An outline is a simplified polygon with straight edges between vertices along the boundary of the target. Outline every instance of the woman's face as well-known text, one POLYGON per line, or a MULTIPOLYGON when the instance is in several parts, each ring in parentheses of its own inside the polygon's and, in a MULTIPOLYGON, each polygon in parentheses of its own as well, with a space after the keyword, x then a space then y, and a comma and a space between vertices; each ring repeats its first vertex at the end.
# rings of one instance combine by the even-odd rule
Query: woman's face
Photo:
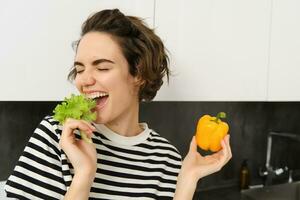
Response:
POLYGON ((112 38, 109 34, 100 32, 90 32, 83 36, 78 46, 74 64, 77 74, 75 78, 75 83, 77 88, 80 92, 90 98, 96 98, 97 102, 97 106, 95 110, 97 111, 97 118, 96 123, 108 123, 125 118, 129 114, 136 112, 139 101, 138 98, 138 79, 129 73, 129 67, 127 61, 123 55, 119 46, 112 38))

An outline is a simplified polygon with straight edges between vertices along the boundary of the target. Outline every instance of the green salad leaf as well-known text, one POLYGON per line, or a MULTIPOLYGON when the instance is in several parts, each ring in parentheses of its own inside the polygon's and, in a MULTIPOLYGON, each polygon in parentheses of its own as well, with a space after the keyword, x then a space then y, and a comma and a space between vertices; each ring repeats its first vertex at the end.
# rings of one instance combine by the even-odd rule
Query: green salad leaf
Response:
MULTIPOLYGON (((66 119, 69 118, 80 120, 84 120, 90 122, 94 121, 96 118, 96 112, 92 112, 91 110, 96 107, 96 101, 88 98, 83 95, 76 95, 72 94, 70 98, 66 97, 62 103, 57 105, 53 111, 54 115, 54 119, 55 119, 60 122, 59 123, 63 125, 66 119)), ((87 138, 86 134, 82 133, 80 133, 82 138, 83 139, 91 144, 91 140, 87 138)))

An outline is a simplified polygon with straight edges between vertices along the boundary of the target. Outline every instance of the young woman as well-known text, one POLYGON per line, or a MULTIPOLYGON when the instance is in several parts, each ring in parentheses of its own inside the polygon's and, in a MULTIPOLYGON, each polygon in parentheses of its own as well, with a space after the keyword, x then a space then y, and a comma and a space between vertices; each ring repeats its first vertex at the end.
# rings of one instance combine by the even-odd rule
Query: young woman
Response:
POLYGON ((81 37, 76 47, 76 54, 73 68, 68 77, 74 82, 79 92, 90 98, 96 99, 97 105, 95 109, 98 118, 91 124, 82 120, 68 119, 62 127, 50 116, 45 117, 35 131, 7 182, 5 189, 8 197, 20 199, 68 199, 72 200, 95 199, 192 199, 198 180, 221 169, 231 157, 231 153, 228 136, 222 142, 222 150, 214 155, 203 157, 197 152, 197 147, 194 137, 191 142, 189 152, 182 164, 180 155, 174 146, 144 123, 139 123, 139 104, 142 100, 149 101, 153 99, 161 86, 165 75, 169 77, 168 59, 164 46, 159 37, 138 18, 131 16, 126 16, 118 10, 102 10, 89 17, 82 27, 81 37), (85 132, 93 140, 92 144, 77 139, 78 129, 85 132))

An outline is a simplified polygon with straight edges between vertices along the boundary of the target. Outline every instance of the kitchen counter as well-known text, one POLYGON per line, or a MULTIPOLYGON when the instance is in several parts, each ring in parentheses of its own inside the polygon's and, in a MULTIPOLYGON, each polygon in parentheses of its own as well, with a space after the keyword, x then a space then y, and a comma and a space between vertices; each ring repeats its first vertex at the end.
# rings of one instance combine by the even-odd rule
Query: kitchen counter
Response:
POLYGON ((255 199, 263 199, 261 200, 273 199, 275 198, 279 200, 295 200, 295 199, 299 200, 300 192, 300 181, 296 181, 291 183, 285 183, 269 186, 259 187, 244 191, 243 194, 244 194, 242 199, 242 194, 237 186, 230 186, 221 188, 217 188, 204 191, 199 191, 195 193, 193 200, 232 200, 255 199))
POLYGON ((205 191, 200 191, 196 192, 193 198, 193 200, 241 200, 241 193, 238 187, 236 186, 229 186, 231 187, 222 188, 218 188, 205 191))

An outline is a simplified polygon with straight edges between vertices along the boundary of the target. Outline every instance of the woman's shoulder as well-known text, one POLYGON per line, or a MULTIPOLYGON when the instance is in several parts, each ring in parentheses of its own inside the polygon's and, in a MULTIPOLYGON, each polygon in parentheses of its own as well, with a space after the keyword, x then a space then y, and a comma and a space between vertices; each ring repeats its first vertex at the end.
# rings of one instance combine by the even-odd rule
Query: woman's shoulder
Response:
POLYGON ((61 199, 66 190, 66 186, 62 172, 62 153, 58 144, 59 142, 59 135, 58 130, 60 129, 57 121, 51 116, 47 116, 43 118, 34 131, 16 165, 6 184, 5 189, 8 197, 11 197, 19 199, 61 199))
POLYGON ((45 121, 49 123, 50 124, 55 127, 59 125, 59 122, 55 119, 54 118, 52 115, 46 115, 41 121, 41 123, 45 121))
POLYGON ((34 132, 34 136, 36 134, 46 138, 49 139, 53 140, 58 143, 59 140, 61 135, 62 129, 62 125, 60 125, 58 121, 53 118, 53 116, 47 115, 42 119, 36 128, 34 132))
POLYGON ((153 130, 151 130, 149 136, 148 140, 147 138, 147 143, 152 146, 153 146, 159 151, 165 152, 169 152, 173 157, 174 159, 179 161, 180 160, 182 159, 181 155, 177 148, 166 138, 161 135, 153 130))

